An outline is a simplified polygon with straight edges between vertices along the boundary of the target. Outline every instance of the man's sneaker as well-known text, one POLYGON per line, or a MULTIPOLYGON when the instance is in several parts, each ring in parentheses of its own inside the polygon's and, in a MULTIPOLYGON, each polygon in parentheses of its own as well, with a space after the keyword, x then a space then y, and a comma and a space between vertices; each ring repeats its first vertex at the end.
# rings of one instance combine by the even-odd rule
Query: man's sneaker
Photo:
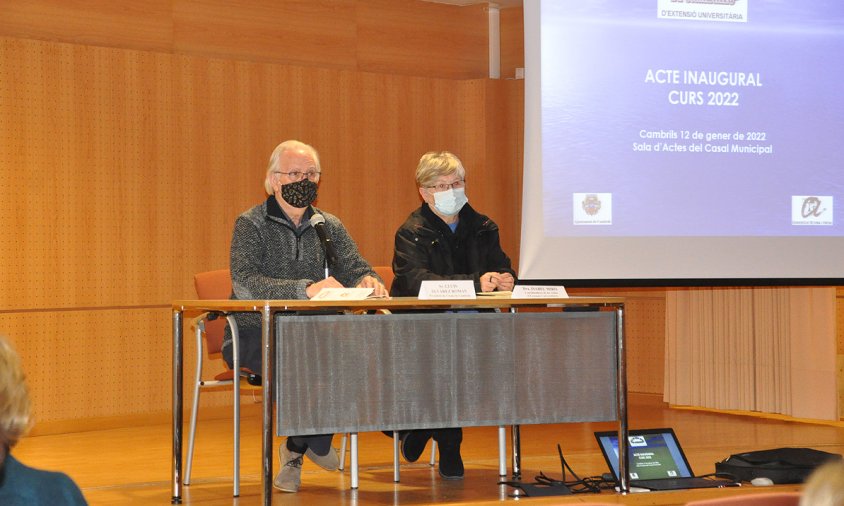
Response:
POLYGON ((331 447, 326 455, 320 456, 316 454, 309 448, 306 451, 305 456, 309 458, 313 462, 324 469, 330 471, 334 471, 339 469, 340 462, 338 449, 331 447))
POLYGON ((400 446, 402 455, 407 462, 416 462, 423 452, 426 446, 428 441, 432 436, 431 431, 425 430, 412 430, 410 431, 403 431, 400 435, 401 444, 400 446))
POLYGON ((293 493, 297 492, 301 483, 301 469, 303 461, 303 454, 295 452, 287 449, 286 442, 282 442, 279 447, 279 456, 281 465, 281 469, 273 481, 273 486, 281 491, 293 493))
POLYGON ((464 476, 464 468, 459 445, 448 447, 439 446, 439 473, 442 478, 448 480, 461 480, 464 476))

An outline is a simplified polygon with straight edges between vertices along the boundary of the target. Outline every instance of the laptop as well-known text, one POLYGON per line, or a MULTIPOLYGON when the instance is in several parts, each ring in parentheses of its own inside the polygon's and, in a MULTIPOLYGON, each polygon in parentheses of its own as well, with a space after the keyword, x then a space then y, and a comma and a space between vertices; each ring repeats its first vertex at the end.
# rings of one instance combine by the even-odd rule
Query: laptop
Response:
MULTIPOLYGON (((672 428, 660 428, 658 429, 632 430, 628 432, 629 463, 627 468, 630 486, 652 490, 675 490, 697 488, 715 488, 740 485, 734 481, 718 479, 711 479, 695 476, 672 428)), ((596 438, 605 460, 616 482, 619 483, 619 452, 617 431, 595 432, 596 438)))

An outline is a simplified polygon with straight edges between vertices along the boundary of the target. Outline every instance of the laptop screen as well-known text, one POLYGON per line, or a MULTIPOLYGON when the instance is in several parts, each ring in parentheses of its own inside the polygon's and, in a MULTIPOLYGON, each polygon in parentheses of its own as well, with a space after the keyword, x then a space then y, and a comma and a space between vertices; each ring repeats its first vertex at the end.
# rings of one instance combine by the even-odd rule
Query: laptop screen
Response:
MULTIPOLYGON (((687 477, 693 477, 692 470, 672 429, 668 428, 657 429, 635 430, 628 431, 629 464, 628 469, 630 480, 636 480, 687 477)), ((618 482, 619 472, 618 432, 596 432, 595 435, 604 457, 614 477, 618 482)))

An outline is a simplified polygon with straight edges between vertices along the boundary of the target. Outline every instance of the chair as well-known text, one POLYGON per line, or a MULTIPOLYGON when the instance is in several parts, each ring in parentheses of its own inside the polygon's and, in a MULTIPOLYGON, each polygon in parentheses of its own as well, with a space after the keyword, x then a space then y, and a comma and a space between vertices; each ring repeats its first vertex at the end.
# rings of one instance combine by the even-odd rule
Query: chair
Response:
MULTIPOLYGON (((239 349, 237 325, 232 315, 214 312, 202 314, 193 321, 197 342, 196 378, 194 388, 194 396, 189 433, 188 448, 184 485, 190 485, 195 435, 197 422, 200 393, 202 389, 209 389, 232 385, 235 402, 233 402, 233 496, 239 497, 240 439, 240 389, 261 390, 261 386, 254 386, 246 382, 245 375, 251 375, 256 373, 245 367, 239 367, 239 349), (204 355, 203 348, 209 356, 222 352, 226 320, 232 329, 233 339, 233 366, 230 370, 224 362, 224 370, 210 379, 202 378, 204 355), (242 370, 240 381, 234 382, 234 370, 242 370)), ((232 292, 231 277, 229 268, 195 274, 194 280, 196 292, 199 299, 229 299, 232 292)), ((345 452, 347 435, 343 434, 342 446, 345 452)))
MULTIPOLYGON (((241 375, 240 381, 234 381, 235 371, 240 369, 247 373, 252 373, 249 369, 239 367, 239 354, 237 324, 231 314, 208 312, 194 319, 192 325, 195 331, 197 353, 193 403, 191 416, 185 472, 184 485, 190 484, 194 445, 198 413, 200 394, 203 389, 218 389, 231 384, 233 395, 233 496, 239 497, 240 439, 240 390, 242 381, 244 388, 260 390, 261 387, 249 385, 241 375), (221 353, 226 320, 231 327, 233 336, 233 368, 229 369, 223 362, 223 370, 210 378, 203 378, 203 364, 205 352, 210 356, 221 353)), ((230 272, 228 268, 196 274, 194 278, 196 292, 199 299, 229 299, 232 291, 230 272)))
POLYGON ((714 499, 700 500, 689 501, 686 506, 798 506, 800 501, 801 492, 770 492, 768 493, 755 493, 739 495, 734 495, 714 499))
POLYGON ((395 276, 391 266, 374 266, 373 269, 378 276, 382 279, 387 290, 389 292, 390 289, 395 276))

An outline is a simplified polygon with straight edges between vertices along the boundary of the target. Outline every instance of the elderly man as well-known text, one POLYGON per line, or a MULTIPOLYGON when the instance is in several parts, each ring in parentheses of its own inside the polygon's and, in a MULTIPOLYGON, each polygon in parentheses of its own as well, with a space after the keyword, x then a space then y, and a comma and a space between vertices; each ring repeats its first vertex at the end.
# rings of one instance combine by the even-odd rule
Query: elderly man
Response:
MULTIPOLYGON (((416 170, 416 184, 423 202, 396 232, 393 265, 395 276, 391 289, 392 296, 417 296, 423 280, 473 280, 477 292, 508 291, 514 287, 515 277, 510 260, 500 246, 498 227, 490 218, 477 212, 469 205, 466 195, 465 169, 457 156, 448 152, 430 152, 422 156, 416 170)), ((404 431, 400 434, 402 455, 410 462, 417 460, 432 436, 439 446, 439 474, 446 479, 459 479, 463 477, 464 468, 460 452, 462 433, 461 428, 442 428, 444 429, 404 431)))
MULTIPOLYGON (((246 211, 237 218, 231 244, 230 262, 234 299, 310 299, 323 288, 348 286, 373 288, 375 296, 386 296, 386 289, 371 267, 361 256, 356 245, 338 218, 313 207, 322 172, 318 155, 313 147, 295 140, 289 140, 277 145, 271 156, 265 178, 265 189, 269 196, 266 201, 246 211), (310 223, 310 218, 318 213, 324 216, 324 228, 334 245, 334 258, 326 277, 326 255, 317 233, 310 223)), ((297 492, 300 485, 303 455, 328 471, 339 468, 339 453, 331 446, 332 434, 309 436, 290 436, 279 448, 281 469, 273 483, 275 488, 287 492, 297 492)), ((259 314, 236 315, 239 333, 240 365, 255 371, 261 371, 261 330, 259 314)), ((231 331, 227 328, 223 355, 231 366, 231 331)))

